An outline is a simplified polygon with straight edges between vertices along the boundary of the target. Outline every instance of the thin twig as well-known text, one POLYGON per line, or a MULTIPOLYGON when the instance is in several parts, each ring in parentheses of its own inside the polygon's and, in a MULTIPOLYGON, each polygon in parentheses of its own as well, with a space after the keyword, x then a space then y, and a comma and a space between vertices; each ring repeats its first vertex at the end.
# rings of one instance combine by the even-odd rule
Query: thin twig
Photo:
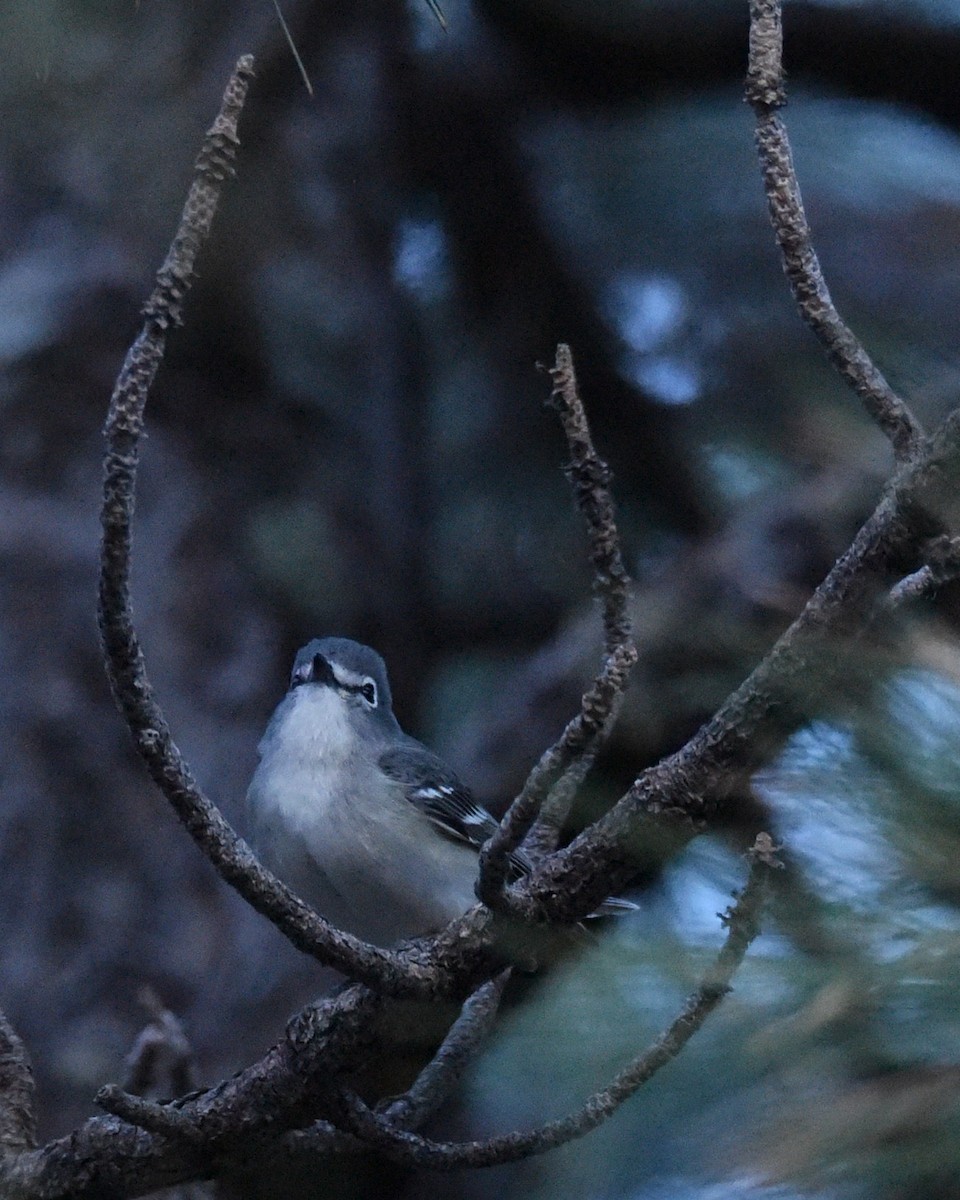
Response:
POLYGON ((571 763, 591 748, 606 725, 612 708, 624 689, 631 669, 637 658, 636 648, 629 641, 615 649, 592 687, 582 698, 581 710, 568 724, 559 740, 545 752, 528 777, 520 793, 511 805, 494 834, 481 850, 477 894, 490 908, 509 908, 509 896, 504 890, 510 854, 521 842, 535 819, 545 796, 571 763))
POLYGON ((459 1015, 436 1053, 407 1092, 389 1103, 380 1114, 387 1123, 396 1128, 417 1129, 440 1108, 484 1043, 495 1020, 511 971, 507 969, 477 989, 465 1002, 459 1015))
POLYGON ((594 594, 601 599, 606 660, 591 689, 583 697, 580 713, 567 726, 559 740, 542 755, 481 855, 477 894, 492 908, 510 907, 504 889, 511 854, 529 834, 532 852, 540 859, 555 848, 578 785, 612 725, 638 654, 630 639, 631 624, 628 605, 630 580, 624 566, 611 489, 612 473, 595 448, 577 383, 570 346, 562 343, 557 346, 551 402, 558 413, 571 458, 565 470, 587 529, 594 594), (548 796, 551 800, 550 812, 535 829, 534 825, 548 796), (582 763, 584 768, 569 777, 567 788, 561 786, 565 773, 582 763))
POLYGON ((624 566, 611 489, 612 473, 594 447, 585 409, 579 393, 570 346, 562 343, 557 346, 555 365, 550 373, 553 380, 551 402, 558 415, 570 453, 570 461, 565 469, 578 506, 587 526, 590 559, 594 573, 593 591, 602 601, 605 649, 608 656, 630 640, 631 624, 628 606, 630 579, 624 566))
MULTIPOLYGON (((549 791, 536 818, 522 842, 522 848, 536 866, 559 847, 564 827, 581 788, 596 759, 597 747, 591 746, 572 763, 549 791)), ((605 738, 619 714, 622 702, 622 696, 614 701, 610 718, 600 738, 605 738)))
POLYGON ((150 1021, 139 1034, 127 1059, 127 1074, 123 1086, 126 1091, 136 1095, 179 1096, 195 1088, 193 1051, 179 1017, 165 1007, 152 989, 145 986, 137 997, 150 1016, 150 1021))
POLYGON ((717 958, 667 1029, 604 1088, 590 1096, 578 1111, 528 1132, 514 1132, 481 1141, 461 1143, 437 1142, 392 1127, 353 1094, 344 1094, 349 1130, 397 1162, 440 1170, 501 1165, 543 1153, 587 1134, 608 1118, 647 1081, 678 1054, 730 990, 730 983, 759 929, 759 919, 770 869, 779 867, 769 836, 760 835, 751 854, 752 862, 746 887, 722 919, 729 932, 717 958))
MULTIPOLYGON (((561 422, 572 458, 567 473, 586 524, 590 547, 590 559, 594 567, 594 592, 602 601, 605 651, 609 655, 630 643, 631 623, 628 604, 631 581, 624 567, 611 487, 612 476, 606 463, 596 454, 576 377, 570 346, 559 344, 552 373, 553 385, 551 400, 561 422)), ((557 849, 563 828, 584 779, 615 724, 623 699, 622 693, 614 698, 606 720, 600 731, 551 788, 525 838, 524 849, 536 863, 557 849)))
POLYGON ((859 396, 867 413, 891 441, 897 458, 902 461, 914 454, 924 439, 924 430, 903 399, 896 394, 835 308, 812 243, 786 129, 777 111, 786 103, 782 62, 781 0, 750 0, 750 48, 745 97, 756 115, 756 140, 771 217, 787 278, 802 317, 820 340, 837 371, 859 396))
POLYGON ((447 32, 448 28, 447 22, 441 7, 437 0, 426 0, 427 5, 437 20, 444 32, 447 32))
POLYGON ((886 598, 885 608, 898 609, 908 603, 928 598, 936 592, 944 581, 931 566, 925 565, 917 571, 907 576, 892 587, 886 598))
POLYGON ((960 538, 944 536, 932 540, 925 549, 924 557, 928 560, 921 568, 902 579, 890 591, 886 600, 886 608, 896 609, 908 603, 930 598, 944 585, 960 577, 960 538))

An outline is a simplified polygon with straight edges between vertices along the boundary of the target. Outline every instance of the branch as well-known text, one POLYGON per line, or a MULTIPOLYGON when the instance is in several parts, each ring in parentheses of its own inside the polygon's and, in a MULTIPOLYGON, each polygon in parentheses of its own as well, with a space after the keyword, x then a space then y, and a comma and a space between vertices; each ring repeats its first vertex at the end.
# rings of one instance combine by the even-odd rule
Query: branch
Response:
POLYGON ((494 1023, 511 971, 507 969, 480 987, 465 1001, 460 1014, 432 1059, 421 1072, 407 1093, 389 1103, 381 1113, 382 1119, 392 1126, 405 1129, 417 1129, 439 1109, 459 1080, 467 1066, 475 1058, 494 1023))
POLYGON ((279 1135, 312 1119, 331 1095, 331 1080, 355 1071, 369 1049, 371 1023, 385 1001, 363 985, 353 985, 330 999, 306 1007, 289 1023, 285 1036, 258 1062, 208 1090, 161 1107, 109 1088, 102 1099, 125 1110, 132 1122, 107 1117, 91 1118, 68 1136, 0 1162, 0 1194, 6 1200, 98 1200, 102 1197, 136 1196, 175 1184, 211 1177, 220 1162, 235 1160, 274 1143, 279 1135))
POLYGON ((477 894, 492 909, 510 909, 504 890, 510 855, 530 833, 530 844, 537 858, 556 850, 559 834, 579 784, 613 723, 638 654, 630 639, 631 623, 628 608, 630 580, 624 566, 611 489, 612 473, 596 451, 577 384, 570 347, 561 343, 557 348, 551 400, 559 416, 571 457, 565 471, 587 528, 590 560, 594 572, 593 591, 601 599, 606 660, 591 689, 583 696, 580 713, 569 722, 559 740, 542 755, 481 854, 477 894), (536 830, 532 828, 550 792, 554 789, 550 811, 536 830), (565 788, 560 785, 569 769, 575 769, 565 788))
POLYGON ((900 462, 914 454, 924 439, 923 429, 904 401, 895 393, 835 308, 821 270, 806 219, 787 132, 777 110, 786 103, 783 79, 781 0, 750 0, 750 48, 745 97, 756 115, 756 140, 773 227, 782 256, 783 266, 800 313, 821 342, 835 368, 860 398, 866 411, 891 442, 900 462))
POLYGON ((181 1095, 195 1088, 193 1051, 182 1024, 175 1014, 166 1008, 150 987, 144 987, 138 998, 152 1019, 138 1036, 127 1059, 127 1076, 123 1087, 138 1097, 149 1093, 172 1096, 181 1095))
MULTIPOLYGON (((628 608, 630 580, 623 563, 611 489, 612 474, 594 449, 585 410, 580 396, 570 346, 559 344, 552 374, 554 385, 552 400, 557 411, 571 452, 571 463, 567 473, 586 522, 590 544, 590 558, 595 567, 594 591, 602 600, 606 652, 611 655, 630 644, 631 622, 628 608)), ((622 694, 614 697, 606 722, 598 734, 550 789, 524 842, 524 848, 538 862, 557 849, 562 829, 581 785, 616 721, 622 702, 622 694)))
POLYGON ((32 1149, 35 1144, 35 1086, 29 1061, 24 1045, 7 1020, 0 1010, 0 1165, 21 1152, 32 1149))
POLYGON ((931 439, 923 455, 903 467, 885 491, 877 507, 799 615, 749 677, 680 750, 642 773, 613 809, 511 890, 511 907, 529 921, 579 921, 648 862, 658 861, 681 848, 721 811, 747 779, 817 707, 827 702, 848 668, 836 645, 853 641, 869 629, 875 617, 877 599, 904 571, 915 568, 930 528, 939 525, 938 513, 955 490, 960 466, 960 412, 951 414, 931 439))
POLYGON ((611 489, 612 472, 595 450, 584 407, 578 389, 570 347, 562 343, 557 346, 555 366, 550 372, 554 384, 551 401, 558 414, 572 458, 565 471, 572 486, 577 504, 586 523, 590 547, 589 557, 594 569, 594 592, 602 601, 606 652, 609 656, 629 641, 631 628, 628 606, 630 579, 624 567, 611 489))
POLYGON ((431 994, 438 989, 437 973, 411 955, 406 958, 368 945, 328 924, 260 864, 244 841, 238 837, 211 800, 201 791, 173 739, 165 717, 153 696, 133 618, 129 586, 132 521, 141 436, 148 393, 164 355, 167 329, 180 323, 182 304, 194 276, 195 259, 210 229, 224 181, 231 175, 238 145, 237 125, 252 75, 253 58, 241 57, 227 87, 220 112, 203 143, 181 221, 144 312, 144 326, 127 355, 112 396, 105 427, 107 446, 104 468, 99 618, 103 648, 113 694, 150 774, 203 853, 225 881, 284 934, 298 949, 358 980, 368 982, 388 992, 431 994))
MULTIPOLYGON (((104 1195, 131 1196, 216 1174, 217 1164, 271 1151, 286 1130, 284 1145, 295 1148, 306 1135, 297 1129, 329 1100, 332 1080, 358 1069, 369 1049, 369 1030, 384 1001, 365 986, 354 985, 335 997, 307 1007, 290 1022, 285 1038, 255 1064, 209 1090, 160 1106, 112 1087, 102 1089, 96 1100, 124 1118, 92 1118, 66 1138, 0 1163, 0 1194, 7 1200, 93 1200, 104 1195)), ((479 1044, 493 1018, 507 975, 507 971, 471 997, 437 1055, 410 1092, 392 1110, 404 1124, 415 1124, 428 1116, 479 1044)), ((310 1125, 309 1142, 313 1153, 351 1153, 362 1149, 362 1143, 323 1120, 310 1125)))
POLYGON ((537 865, 558 848, 563 830, 580 789, 595 761, 599 744, 605 741, 619 714, 623 697, 617 697, 612 706, 610 716, 596 744, 587 748, 568 768, 552 787, 540 807, 540 811, 523 841, 523 849, 537 865))
POLYGON ((887 597, 887 608, 898 609, 908 603, 932 597, 942 586, 960 576, 960 538, 944 536, 932 540, 925 551, 926 563, 916 571, 899 581, 890 591, 887 597))
POLYGON ((173 1103, 157 1103, 126 1091, 117 1085, 109 1084, 100 1088, 95 1097, 95 1103, 107 1112, 140 1129, 169 1139, 174 1143, 181 1141, 200 1146, 204 1141, 203 1130, 186 1115, 173 1103))
POLYGON ((759 916, 764 900, 770 870, 779 867, 769 835, 760 834, 751 853, 752 863, 747 885, 722 919, 729 932, 719 955, 674 1020, 646 1050, 623 1069, 606 1088, 592 1094, 578 1111, 531 1131, 510 1133, 481 1141, 462 1143, 435 1142, 391 1126, 384 1118, 375 1114, 355 1095, 345 1094, 346 1115, 351 1131, 391 1159, 406 1165, 442 1170, 496 1166, 541 1154, 585 1135, 606 1120, 645 1083, 680 1052, 730 990, 730 983, 759 929, 759 916))
POLYGON ((511 805, 494 834, 481 850, 477 894, 490 908, 510 908, 509 899, 504 890, 510 852, 518 846, 531 826, 548 791, 561 777, 568 766, 593 747, 608 723, 611 712, 624 689, 631 669, 637 658, 636 648, 629 642, 618 647, 607 661, 593 687, 583 696, 581 710, 568 724, 559 741, 546 751, 531 772, 520 793, 511 805))

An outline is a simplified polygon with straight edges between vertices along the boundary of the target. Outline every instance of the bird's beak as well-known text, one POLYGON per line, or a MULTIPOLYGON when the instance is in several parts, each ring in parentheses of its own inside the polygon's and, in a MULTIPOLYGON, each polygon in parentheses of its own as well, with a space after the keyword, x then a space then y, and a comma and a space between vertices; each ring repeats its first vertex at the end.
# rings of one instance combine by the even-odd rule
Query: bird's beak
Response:
POLYGON ((311 678, 313 682, 331 686, 337 686, 337 681, 330 663, 320 653, 314 655, 311 666, 311 678))
POLYGON ((337 681, 330 664, 322 654, 317 653, 311 660, 301 663, 294 669, 291 679, 291 688, 297 687, 302 684, 311 682, 329 686, 335 686, 337 681))

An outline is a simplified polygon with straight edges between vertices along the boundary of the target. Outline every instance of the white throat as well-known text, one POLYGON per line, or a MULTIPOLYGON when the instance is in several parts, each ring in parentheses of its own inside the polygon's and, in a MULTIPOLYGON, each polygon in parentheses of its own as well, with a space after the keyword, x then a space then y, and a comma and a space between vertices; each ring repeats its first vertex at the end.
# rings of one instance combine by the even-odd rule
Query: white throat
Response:
POLYGON ((325 766, 336 769, 349 755, 352 742, 345 700, 331 687, 306 685, 295 689, 290 698, 290 704, 274 733, 274 738, 265 738, 263 748, 264 753, 281 756, 287 769, 301 766, 315 771, 325 766))

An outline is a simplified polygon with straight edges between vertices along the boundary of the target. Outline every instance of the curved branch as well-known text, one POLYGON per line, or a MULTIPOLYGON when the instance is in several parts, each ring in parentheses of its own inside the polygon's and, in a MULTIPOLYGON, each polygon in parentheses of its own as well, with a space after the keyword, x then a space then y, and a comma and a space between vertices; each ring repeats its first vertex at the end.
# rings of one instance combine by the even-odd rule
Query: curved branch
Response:
POLYGON ((631 622, 628 607, 630 579, 624 566, 612 492, 612 473, 604 460, 597 454, 578 387, 570 347, 562 342, 557 347, 555 365, 550 372, 553 382, 551 402, 558 414, 571 455, 570 463, 565 469, 577 503, 586 524, 590 548, 589 555, 594 571, 594 592, 602 601, 606 653, 610 655, 630 640, 631 622))
MULTIPOLYGON (((585 409, 580 395, 569 345, 561 344, 557 349, 555 365, 551 373, 554 381, 552 401, 558 413, 571 453, 571 463, 567 472, 586 523, 590 542, 590 559, 594 566, 594 593, 602 599, 606 653, 611 655, 630 644, 631 624, 628 605, 631 582, 623 564, 611 487, 613 475, 595 452, 585 409)), ((606 721, 594 739, 551 787, 524 841, 524 848, 538 862, 557 849, 562 831, 579 789, 616 721, 623 699, 622 693, 613 697, 606 721)))
POLYGON ((264 867, 198 786, 173 739, 165 717, 153 696, 133 619, 129 585, 132 521, 144 411, 149 391, 164 355, 167 329, 180 323, 182 304, 193 278, 196 257, 211 227, 224 181, 231 175, 238 144, 237 125, 252 75, 253 57, 241 57, 228 84, 219 115, 204 140, 181 220, 152 294, 144 308, 144 326, 127 355, 112 395, 105 427, 107 446, 104 468, 99 616, 102 643, 113 693, 149 772, 198 846, 225 881, 304 952, 358 980, 374 984, 385 991, 430 994, 438 989, 437 972, 412 953, 406 957, 376 948, 330 926, 264 867))
POLYGON ((903 399, 896 394, 836 309, 823 276, 806 219, 787 132, 777 110, 785 104, 782 61, 781 0, 750 0, 750 46, 746 96, 756 115, 756 140, 771 217, 787 278, 802 317, 819 339, 837 371, 860 398, 865 410, 892 443, 897 459, 904 461, 914 454, 924 440, 924 430, 903 399))

